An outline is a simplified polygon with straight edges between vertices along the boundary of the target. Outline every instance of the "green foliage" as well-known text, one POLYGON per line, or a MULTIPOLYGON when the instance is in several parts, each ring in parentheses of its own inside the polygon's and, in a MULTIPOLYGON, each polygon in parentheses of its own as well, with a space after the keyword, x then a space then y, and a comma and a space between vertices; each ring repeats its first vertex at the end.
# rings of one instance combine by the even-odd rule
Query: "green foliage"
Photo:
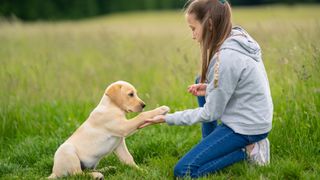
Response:
MULTIPOLYGON (((16 18, 27 21, 44 20, 78 19, 90 17, 110 13, 127 11, 148 10, 178 9, 182 9, 187 0, 136 0, 132 1, 124 0, 57 0, 26 0, 22 1, 16 0, 0 0, 0 17, 3 16, 10 20, 16 18)), ((320 2, 320 0, 246 0, 229 0, 232 6, 243 5, 257 5, 275 3, 279 4, 280 3, 293 5, 299 3, 313 3, 320 2)))
POLYGON ((69 1, 62 0, 31 0, 25 1, 9 0, 0 1, 0 15, 9 18, 15 16, 23 20, 43 20, 48 19, 52 20, 63 19, 76 19, 95 16, 108 13, 122 11, 143 10, 166 9, 182 8, 185 2, 182 0, 137 0, 133 1, 121 0, 67 0, 69 1))
MULTIPOLYGON (((115 15, 82 21, 73 22, 43 23, 0 22, 0 175, 0 179, 39 179, 50 176, 54 153, 59 145, 66 140, 86 118, 99 101, 107 85, 116 80, 126 80, 135 85, 141 98, 147 103, 147 110, 166 104, 174 111, 197 107, 195 98, 186 92, 186 87, 193 82, 200 66, 198 45, 192 41, 182 12, 132 13, 124 15, 115 15)), ((274 114, 273 129, 269 137, 271 144, 271 165, 266 167, 258 167, 241 162, 203 179, 319 179, 320 163, 320 113, 320 35, 319 6, 296 6, 292 7, 270 6, 255 8, 234 8, 234 24, 241 24, 260 44, 263 50, 263 57, 269 78, 274 104, 274 114)), ((172 179, 174 165, 186 152, 200 140, 201 136, 199 125, 184 127, 168 126, 164 124, 143 129, 126 139, 129 149, 138 164, 145 171, 138 171, 122 164, 113 154, 101 160, 98 169, 109 167, 101 171, 107 179, 172 179)), ((67 179, 90 179, 90 177, 78 175, 67 179)))

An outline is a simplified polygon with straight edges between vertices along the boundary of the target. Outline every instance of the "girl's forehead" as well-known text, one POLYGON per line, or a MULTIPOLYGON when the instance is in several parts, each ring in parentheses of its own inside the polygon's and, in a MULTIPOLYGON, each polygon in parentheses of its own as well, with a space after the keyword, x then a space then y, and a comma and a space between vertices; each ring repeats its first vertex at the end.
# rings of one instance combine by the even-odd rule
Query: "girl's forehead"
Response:
POLYGON ((191 17, 194 18, 195 16, 195 14, 193 13, 186 13, 185 16, 187 18, 191 17))
POLYGON ((186 14, 185 16, 188 22, 195 22, 196 20, 195 16, 192 12, 192 14, 186 14))

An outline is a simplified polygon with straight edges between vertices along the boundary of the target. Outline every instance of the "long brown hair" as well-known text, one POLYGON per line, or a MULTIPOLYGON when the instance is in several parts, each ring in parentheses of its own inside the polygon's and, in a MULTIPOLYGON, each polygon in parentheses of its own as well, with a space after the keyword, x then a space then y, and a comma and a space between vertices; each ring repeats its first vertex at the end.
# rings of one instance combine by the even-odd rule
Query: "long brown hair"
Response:
POLYGON ((196 19, 200 22, 203 28, 202 39, 200 43, 201 49, 202 68, 201 74, 201 78, 200 82, 204 83, 206 79, 206 75, 210 61, 214 54, 217 52, 224 41, 230 33, 232 28, 231 17, 231 8, 229 4, 226 0, 189 0, 186 4, 186 8, 185 13, 189 15, 190 14, 194 14, 196 19))

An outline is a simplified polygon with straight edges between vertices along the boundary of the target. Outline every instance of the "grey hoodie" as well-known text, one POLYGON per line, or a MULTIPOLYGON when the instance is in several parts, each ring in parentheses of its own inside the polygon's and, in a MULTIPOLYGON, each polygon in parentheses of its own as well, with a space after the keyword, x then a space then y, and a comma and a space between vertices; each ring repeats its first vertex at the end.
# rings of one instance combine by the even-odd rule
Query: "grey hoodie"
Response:
POLYGON ((165 121, 170 125, 191 125, 200 122, 208 122, 220 119, 226 125, 232 129, 237 133, 245 135, 253 135, 262 134, 270 131, 272 127, 273 105, 267 76, 261 56, 261 51, 259 46, 255 40, 244 30, 240 27, 234 27, 230 35, 221 46, 219 56, 220 60, 219 71, 219 78, 216 88, 214 85, 214 65, 217 59, 217 52, 213 57, 209 65, 207 76, 208 83, 205 96, 206 102, 203 107, 176 112, 165 116, 165 121))

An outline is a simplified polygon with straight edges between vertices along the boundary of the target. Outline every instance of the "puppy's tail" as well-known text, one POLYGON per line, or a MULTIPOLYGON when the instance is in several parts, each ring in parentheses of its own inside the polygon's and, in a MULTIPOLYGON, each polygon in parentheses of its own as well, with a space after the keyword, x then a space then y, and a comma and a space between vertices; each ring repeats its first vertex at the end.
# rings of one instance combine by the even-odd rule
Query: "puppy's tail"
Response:
POLYGON ((53 173, 48 177, 46 178, 50 179, 56 179, 58 177, 53 173))

